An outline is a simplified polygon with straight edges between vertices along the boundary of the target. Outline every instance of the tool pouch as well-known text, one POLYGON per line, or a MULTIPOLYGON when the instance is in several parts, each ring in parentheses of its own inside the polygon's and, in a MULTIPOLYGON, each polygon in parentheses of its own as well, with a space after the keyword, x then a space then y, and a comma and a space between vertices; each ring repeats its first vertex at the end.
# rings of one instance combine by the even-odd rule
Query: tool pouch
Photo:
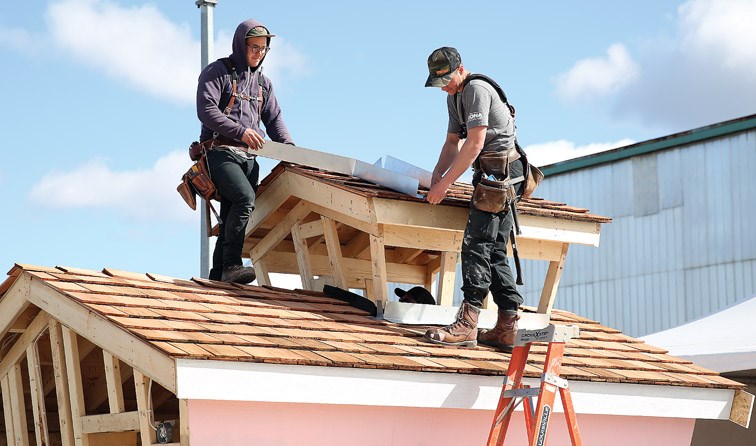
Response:
POLYGON ((482 177, 474 189, 472 200, 472 206, 479 210, 492 213, 499 213, 509 210, 509 201, 515 197, 514 187, 503 181, 490 180, 482 177))
POLYGON ((200 158, 204 152, 204 149, 201 143, 197 141, 193 141, 195 142, 192 142, 189 148, 189 155, 192 161, 196 161, 200 159, 200 158))
MULTIPOLYGON (((508 151, 497 151, 493 152, 482 152, 478 157, 479 168, 487 175, 493 175, 498 178, 504 178, 508 176, 508 171, 509 163, 515 160, 508 156, 508 151)), ((519 158, 519 153, 518 155, 515 159, 519 158)))
POLYGON ((542 171, 537 167, 529 163, 528 164, 524 158, 525 164, 524 168, 524 172, 526 172, 526 176, 522 194, 522 198, 530 198, 537 187, 543 179, 544 175, 542 171))
POLYGON ((202 155, 194 165, 183 175, 182 180, 177 189, 178 192, 192 209, 196 209, 196 199, 195 194, 199 195, 208 201, 214 199, 219 201, 220 198, 210 176, 207 166, 206 156, 202 155))

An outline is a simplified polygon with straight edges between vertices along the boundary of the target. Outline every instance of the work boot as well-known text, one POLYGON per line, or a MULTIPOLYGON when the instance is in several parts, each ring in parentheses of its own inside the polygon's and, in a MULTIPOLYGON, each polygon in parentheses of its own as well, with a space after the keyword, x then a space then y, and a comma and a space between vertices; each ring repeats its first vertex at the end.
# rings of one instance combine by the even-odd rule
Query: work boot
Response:
POLYGON ((445 327, 429 329, 425 334, 425 339, 433 343, 451 346, 455 346, 476 347, 477 327, 480 309, 475 307, 464 301, 461 306, 457 314, 455 322, 445 327))
POLYGON ((246 284, 253 282, 256 278, 256 274, 253 267, 247 267, 240 265, 232 265, 223 268, 221 281, 229 283, 246 284))
POLYGON ((518 328, 517 321, 520 317, 520 315, 498 310, 498 318, 495 327, 490 330, 481 330, 478 335, 477 340, 482 344, 494 347, 505 352, 512 352, 518 328))

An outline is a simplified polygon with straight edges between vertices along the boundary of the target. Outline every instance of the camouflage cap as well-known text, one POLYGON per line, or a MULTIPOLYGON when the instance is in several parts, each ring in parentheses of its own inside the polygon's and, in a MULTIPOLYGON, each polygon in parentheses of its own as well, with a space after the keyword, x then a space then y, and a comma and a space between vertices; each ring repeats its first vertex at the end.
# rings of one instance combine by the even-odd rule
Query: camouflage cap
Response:
POLYGON ((252 28, 247 32, 246 37, 246 38, 257 37, 275 37, 275 35, 269 33, 268 29, 263 26, 257 26, 252 28))
POLYGON ((453 73, 461 64, 461 58, 457 50, 452 47, 443 47, 433 51, 428 58, 428 64, 429 74, 424 87, 445 87, 450 82, 453 73))

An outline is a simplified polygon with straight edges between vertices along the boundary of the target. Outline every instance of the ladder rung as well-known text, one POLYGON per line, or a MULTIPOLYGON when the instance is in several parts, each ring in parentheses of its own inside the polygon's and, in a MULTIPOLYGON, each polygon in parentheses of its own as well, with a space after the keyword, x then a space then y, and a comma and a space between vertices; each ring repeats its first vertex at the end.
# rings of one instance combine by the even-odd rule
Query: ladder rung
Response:
POLYGON ((503 395, 505 397, 512 397, 516 398, 525 397, 532 397, 540 395, 540 388, 522 388, 520 389, 513 389, 505 391, 503 395))

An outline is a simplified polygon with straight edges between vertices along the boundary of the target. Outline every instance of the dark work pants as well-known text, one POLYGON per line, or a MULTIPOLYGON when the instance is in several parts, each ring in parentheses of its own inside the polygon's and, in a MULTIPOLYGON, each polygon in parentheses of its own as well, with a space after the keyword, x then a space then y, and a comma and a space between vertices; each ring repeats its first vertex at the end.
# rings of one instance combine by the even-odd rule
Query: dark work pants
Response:
MULTIPOLYGON (((476 307, 480 308, 490 289, 494 301, 500 310, 515 313, 524 300, 518 291, 507 257, 507 244, 514 220, 511 212, 507 211, 496 214, 478 210, 471 206, 471 210, 465 230, 462 246, 461 261, 464 300, 476 307)), ((511 166, 510 174, 513 179, 522 174, 522 162, 516 161, 511 166)), ((522 183, 515 186, 518 196, 521 192, 522 183)))
POLYGON ((211 177, 221 197, 220 215, 222 222, 213 255, 213 265, 209 276, 210 280, 221 280, 223 266, 242 265, 241 257, 247 223, 254 208, 255 195, 259 174, 259 166, 254 159, 247 159, 225 149, 215 149, 208 152, 207 158, 211 177))

